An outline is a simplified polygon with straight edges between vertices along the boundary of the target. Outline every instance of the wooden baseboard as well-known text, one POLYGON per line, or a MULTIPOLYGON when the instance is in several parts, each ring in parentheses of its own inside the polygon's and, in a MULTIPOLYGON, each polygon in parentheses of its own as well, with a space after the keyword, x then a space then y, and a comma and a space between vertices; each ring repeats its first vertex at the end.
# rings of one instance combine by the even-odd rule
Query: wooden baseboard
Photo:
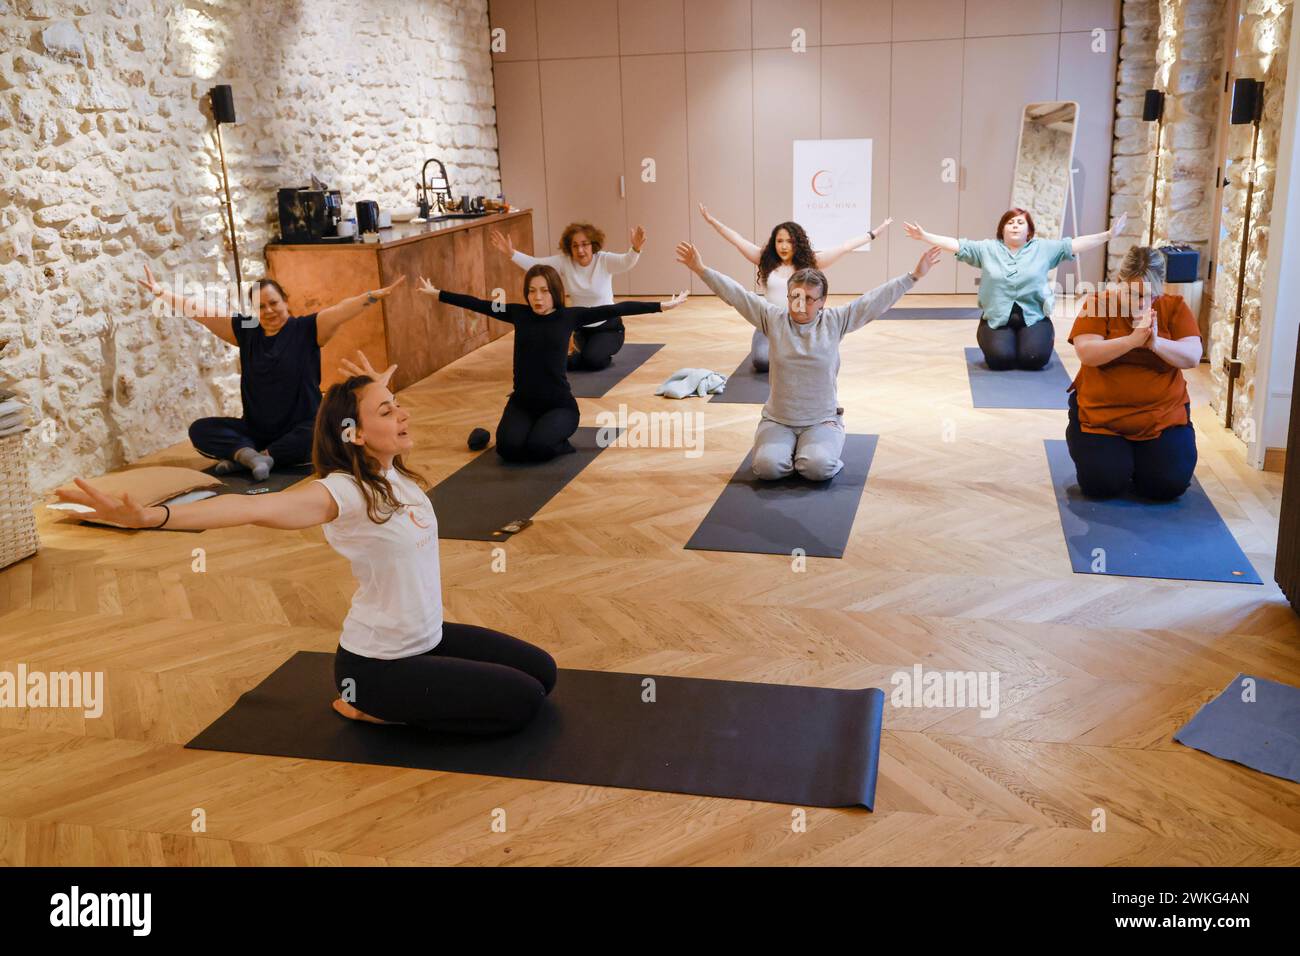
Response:
POLYGON ((1281 473, 1285 471, 1286 448, 1267 448, 1265 452, 1263 470, 1267 472, 1276 472, 1281 473))

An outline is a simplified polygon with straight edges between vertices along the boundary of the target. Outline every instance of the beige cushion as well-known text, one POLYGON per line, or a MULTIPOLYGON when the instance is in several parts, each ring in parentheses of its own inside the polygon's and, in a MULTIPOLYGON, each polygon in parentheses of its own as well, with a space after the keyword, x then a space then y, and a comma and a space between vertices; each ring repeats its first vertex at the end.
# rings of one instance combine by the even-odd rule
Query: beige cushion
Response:
MULTIPOLYGON (((99 477, 88 481, 97 490, 120 497, 125 493, 129 493, 135 502, 146 507, 155 505, 191 491, 210 488, 221 488, 222 482, 217 478, 194 469, 168 466, 144 466, 99 477)), ((74 491, 76 486, 70 483, 62 487, 74 491)))

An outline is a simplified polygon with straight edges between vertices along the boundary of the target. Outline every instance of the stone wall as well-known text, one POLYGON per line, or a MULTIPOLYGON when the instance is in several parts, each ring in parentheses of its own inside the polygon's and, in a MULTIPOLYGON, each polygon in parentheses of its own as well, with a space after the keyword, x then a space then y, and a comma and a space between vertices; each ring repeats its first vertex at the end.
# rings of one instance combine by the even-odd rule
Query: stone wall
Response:
POLYGON ((1203 276, 1210 246, 1215 194, 1215 136, 1223 71, 1223 45, 1225 5, 1221 0, 1124 0, 1112 174, 1111 217, 1126 213, 1130 218, 1122 236, 1109 244, 1108 274, 1113 274, 1129 247, 1146 242, 1150 223, 1152 173, 1156 154, 1156 123, 1142 120, 1144 92, 1152 88, 1166 91, 1154 236, 1156 246, 1170 242, 1186 243, 1200 250, 1203 276))
MULTIPOLYGON (((1265 96, 1256 161, 1257 179, 1253 193, 1250 228, 1248 236, 1241 325, 1237 353, 1242 362, 1242 372, 1235 385, 1233 399, 1233 431, 1246 443, 1253 442, 1256 358, 1260 329, 1260 301, 1268 250, 1273 191, 1282 115, 1293 2, 1286 0, 1244 0, 1232 73, 1265 81, 1265 96)), ((1221 418, 1225 418, 1228 379, 1222 364, 1231 353, 1240 264, 1242 227, 1245 214, 1252 139, 1251 125, 1232 126, 1228 137, 1221 227, 1223 237, 1219 249, 1214 280, 1214 302, 1210 317, 1209 357, 1213 383, 1211 403, 1221 418)))
POLYGON ((413 183, 426 156, 443 157, 457 192, 500 193, 486 0, 0 0, 0 341, 11 340, 0 361, 32 399, 38 427, 28 434, 33 488, 45 490, 76 474, 98 475, 185 438, 188 422, 199 416, 240 413, 235 351, 189 319, 153 315, 133 281, 147 262, 161 278, 224 285, 234 277, 220 199, 220 172, 205 92, 216 83, 232 84, 239 123, 222 128, 246 281, 263 274, 263 247, 276 233, 275 189, 307 183, 312 172, 342 193, 346 204, 371 197, 387 208, 414 204, 413 183))
POLYGON ((1241 0, 1236 49, 1224 53, 1226 4, 1218 0, 1124 0, 1119 73, 1115 152, 1112 167, 1112 216, 1126 211, 1131 218, 1123 236, 1108 247, 1112 272, 1128 247, 1147 238, 1155 125, 1141 120, 1143 92, 1150 88, 1168 91, 1156 205, 1155 244, 1186 242, 1200 250, 1209 306, 1207 352, 1213 383, 1211 403, 1222 419, 1225 414, 1227 379, 1222 363, 1231 353, 1251 141, 1251 126, 1228 127, 1223 175, 1228 182, 1221 195, 1220 234, 1212 276, 1207 273, 1216 197, 1216 132, 1225 72, 1266 81, 1265 108, 1260 134, 1243 297, 1242 321, 1238 351, 1244 370, 1234 389, 1234 432, 1245 441, 1252 441, 1255 357, 1260 329, 1259 303, 1265 267, 1293 0, 1241 0))

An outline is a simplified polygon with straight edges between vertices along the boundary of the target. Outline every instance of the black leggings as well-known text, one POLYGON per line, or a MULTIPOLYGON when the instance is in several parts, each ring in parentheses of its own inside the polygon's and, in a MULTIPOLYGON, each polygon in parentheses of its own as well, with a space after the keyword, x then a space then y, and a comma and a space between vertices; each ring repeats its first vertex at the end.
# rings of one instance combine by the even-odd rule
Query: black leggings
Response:
POLYGON ((258 452, 265 449, 278 465, 296 465, 311 462, 314 419, 307 419, 293 426, 281 436, 256 433, 244 419, 225 417, 210 417, 197 420, 189 427, 189 437, 195 448, 206 457, 230 460, 240 448, 249 447, 258 452))
POLYGON ((574 334, 574 341, 579 350, 569 355, 567 361, 568 370, 600 370, 610 366, 613 356, 623 347, 625 336, 625 329, 609 330, 589 330, 577 329, 574 334))
POLYGON ((1025 325, 1023 313, 1019 304, 1012 307, 1008 324, 997 329, 990 328, 986 319, 982 318, 977 331, 977 342, 984 355, 985 361, 991 370, 1008 370, 1012 369, 1039 370, 1047 365, 1053 353, 1054 341, 1054 328, 1050 318, 1045 317, 1029 327, 1025 325))
POLYGON ((530 722, 556 682, 557 672, 554 660, 547 652, 524 641, 483 627, 457 623, 444 623, 442 640, 436 648, 424 654, 391 660, 363 657, 338 647, 335 659, 335 684, 346 700, 367 715, 433 731, 483 735, 515 732, 530 722))
POLYGON ((1131 483, 1138 495, 1153 500, 1172 500, 1182 495, 1190 485, 1198 458, 1194 430, 1190 422, 1190 405, 1188 405, 1188 424, 1165 428, 1156 439, 1136 442, 1122 437, 1084 432, 1080 427, 1076 394, 1071 391, 1069 399, 1069 421, 1066 434, 1068 450, 1075 464, 1079 487, 1086 497, 1107 498, 1124 494, 1131 483))
POLYGON ((568 440, 577 429, 580 417, 576 402, 546 409, 539 409, 510 396, 496 431, 496 451, 504 460, 514 462, 542 462, 574 449, 568 440))

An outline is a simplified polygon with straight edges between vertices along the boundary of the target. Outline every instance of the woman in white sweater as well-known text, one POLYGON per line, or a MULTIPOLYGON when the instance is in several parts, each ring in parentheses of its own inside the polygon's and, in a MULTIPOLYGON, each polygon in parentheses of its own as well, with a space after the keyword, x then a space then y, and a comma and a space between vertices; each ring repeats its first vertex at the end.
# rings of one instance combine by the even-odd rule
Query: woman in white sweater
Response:
MULTIPOLYGON (((515 250, 509 237, 497 230, 492 231, 490 239, 494 246, 525 271, 539 264, 551 266, 560 274, 571 306, 587 308, 614 304, 612 276, 631 270, 635 266, 646 237, 644 229, 638 225, 631 231, 631 249, 622 255, 603 251, 605 236, 602 231, 589 223, 574 222, 565 227, 559 244, 562 254, 539 258, 515 250)), ((569 355, 568 370, 598 370, 608 367, 624 343, 625 329, 620 319, 616 317, 590 323, 576 330, 574 336, 575 350, 569 355)), ((558 309, 565 303, 556 303, 558 309)))
MULTIPOLYGON (((751 242, 710 214, 702 202, 698 208, 706 221, 757 268, 757 291, 770 303, 784 309, 787 303, 787 282, 795 270, 810 269, 825 270, 847 253, 877 238, 893 221, 889 217, 873 230, 849 240, 834 248, 822 251, 814 251, 805 230, 796 222, 783 222, 774 227, 765 246, 761 247, 751 242)), ((769 343, 762 330, 754 329, 751 345, 751 357, 755 370, 767 373, 769 366, 769 343)))

